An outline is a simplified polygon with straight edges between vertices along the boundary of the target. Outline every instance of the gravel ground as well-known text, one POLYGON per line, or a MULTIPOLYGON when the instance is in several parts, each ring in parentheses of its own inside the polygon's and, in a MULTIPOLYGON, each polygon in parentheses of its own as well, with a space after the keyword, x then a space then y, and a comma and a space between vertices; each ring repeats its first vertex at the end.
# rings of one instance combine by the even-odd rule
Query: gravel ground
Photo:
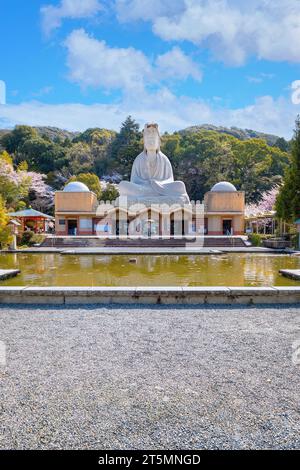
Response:
POLYGON ((292 363, 293 342, 300 339, 300 306, 281 307, 143 307, 123 306, 76 308, 2 306, 0 310, 0 340, 5 342, 7 350, 7 366, 0 365, 0 448, 33 449, 85 448, 90 449, 187 449, 300 448, 300 366, 292 363))

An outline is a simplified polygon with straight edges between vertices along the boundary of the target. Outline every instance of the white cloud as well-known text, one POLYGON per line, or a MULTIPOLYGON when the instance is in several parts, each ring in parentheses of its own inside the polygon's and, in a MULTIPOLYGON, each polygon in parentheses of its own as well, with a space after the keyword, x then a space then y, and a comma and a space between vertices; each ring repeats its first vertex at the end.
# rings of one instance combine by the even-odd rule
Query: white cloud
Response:
POLYGON ((263 72, 255 76, 248 76, 246 77, 249 83, 257 83, 255 84, 261 83, 266 80, 270 80, 274 78, 276 76, 273 74, 267 73, 263 73, 263 72))
POLYGON ((116 8, 117 16, 120 22, 124 22, 138 20, 153 20, 160 16, 169 15, 173 16, 180 13, 184 11, 184 0, 116 0, 116 8))
POLYGON ((171 50, 164 54, 158 56, 156 60, 156 65, 158 68, 158 72, 160 76, 168 78, 182 79, 184 80, 190 76, 196 80, 201 82, 202 74, 198 65, 178 47, 173 47, 171 50))
POLYGON ((83 29, 79 29, 72 32, 64 42, 68 52, 67 59, 67 64, 69 68, 69 76, 70 80, 84 87, 92 86, 107 89, 121 89, 127 93, 139 93, 148 85, 158 85, 161 80, 177 80, 186 79, 189 75, 196 80, 200 81, 202 77, 199 67, 193 60, 182 52, 180 48, 176 47, 164 54, 157 57, 155 65, 152 63, 143 52, 131 47, 127 48, 110 47, 105 41, 100 41, 89 36, 83 29))
POLYGON ((76 19, 81 18, 86 18, 95 16, 102 8, 102 7, 98 0, 61 0, 61 2, 58 6, 48 5, 41 7, 42 23, 42 27, 45 34, 48 35, 50 34, 52 30, 60 27, 63 19, 68 18, 76 19))
POLYGON ((2 103, 2 105, 6 104, 6 85, 4 81, 0 80, 0 106, 2 103))
POLYGON ((261 83, 263 82, 263 78, 259 76, 248 76, 246 77, 248 82, 251 83, 261 83))
POLYGON ((143 93, 124 97, 118 104, 100 104, 86 105, 77 103, 71 104, 51 105, 38 102, 27 102, 16 105, 0 105, 0 128, 20 124, 55 126, 72 130, 84 130, 90 127, 101 127, 119 129, 121 123, 129 113, 142 125, 146 122, 153 121, 158 122, 162 131, 172 131, 181 129, 191 125, 206 123, 252 129, 291 138, 295 119, 300 110, 300 105, 296 106, 289 100, 285 98, 274 99, 270 96, 259 97, 253 104, 242 108, 234 109, 227 108, 215 102, 210 103, 185 97, 177 97, 165 87, 154 93, 143 93))
POLYGON ((291 100, 294 105, 300 105, 300 80, 294 80, 291 85, 292 93, 291 100))
POLYGON ((75 30, 70 34, 65 42, 68 52, 67 64, 70 70, 69 78, 73 81, 83 86, 102 87, 107 89, 122 88, 126 90, 137 88, 143 88, 145 79, 150 77, 152 73, 151 67, 146 56, 142 52, 132 48, 113 48, 107 45, 104 41, 100 41, 89 36, 83 29, 75 30))
POLYGON ((300 62, 300 15, 299 0, 252 0, 247 2, 239 0, 194 0, 174 1, 173 7, 169 10, 164 6, 165 0, 157 0, 154 5, 149 1, 149 13, 146 0, 122 0, 119 4, 118 13, 121 21, 130 21, 140 19, 152 21, 154 33, 164 40, 189 41, 199 46, 210 49, 217 58, 235 65, 242 65, 248 57, 255 55, 262 60, 300 62))
POLYGON ((51 86, 47 86, 43 87, 37 91, 32 93, 32 97, 33 96, 37 98, 42 96, 47 95, 53 91, 53 87, 51 86))

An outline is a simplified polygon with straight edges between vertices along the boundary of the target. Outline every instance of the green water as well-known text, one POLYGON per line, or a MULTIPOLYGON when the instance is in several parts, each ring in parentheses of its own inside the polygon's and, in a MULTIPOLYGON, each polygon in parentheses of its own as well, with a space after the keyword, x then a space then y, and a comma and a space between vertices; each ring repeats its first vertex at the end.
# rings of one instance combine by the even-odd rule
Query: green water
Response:
POLYGON ((175 286, 268 286, 272 285, 283 286, 299 286, 300 282, 288 279, 280 275, 278 271, 283 268, 300 269, 300 256, 264 254, 244 254, 236 253, 217 255, 159 255, 71 255, 18 253, 20 254, 0 254, 0 269, 11 269, 16 268, 21 270, 21 274, 14 278, 4 281, 0 281, 0 286, 102 286, 175 286), (136 263, 129 262, 134 258, 136 263))

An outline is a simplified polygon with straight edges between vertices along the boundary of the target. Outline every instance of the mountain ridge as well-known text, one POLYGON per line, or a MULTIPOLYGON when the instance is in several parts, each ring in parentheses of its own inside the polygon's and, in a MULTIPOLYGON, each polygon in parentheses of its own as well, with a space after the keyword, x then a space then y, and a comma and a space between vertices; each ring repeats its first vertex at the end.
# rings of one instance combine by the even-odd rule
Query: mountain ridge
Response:
MULTIPOLYGON (((173 132, 181 135, 198 132, 202 130, 213 131, 215 132, 233 136, 241 140, 248 140, 252 138, 259 138, 265 140, 269 145, 274 146, 278 139, 282 139, 282 137, 276 135, 253 130, 254 129, 244 129, 233 126, 229 127, 223 126, 217 126, 205 123, 206 124, 195 125, 173 132)), ((82 132, 78 131, 68 131, 68 130, 52 126, 30 126, 37 130, 38 134, 41 136, 46 136, 52 141, 57 138, 74 140, 82 132)), ((11 132, 13 128, 11 129, 0 129, 0 138, 7 133, 11 132)))
POLYGON ((247 140, 253 138, 260 138, 266 141, 270 145, 275 145, 278 139, 281 139, 282 137, 276 135, 253 130, 251 129, 244 129, 233 126, 232 127, 220 126, 216 126, 212 124, 204 124, 198 125, 190 126, 177 132, 182 135, 190 133, 194 133, 203 130, 213 131, 215 132, 227 134, 237 138, 240 140, 247 140))

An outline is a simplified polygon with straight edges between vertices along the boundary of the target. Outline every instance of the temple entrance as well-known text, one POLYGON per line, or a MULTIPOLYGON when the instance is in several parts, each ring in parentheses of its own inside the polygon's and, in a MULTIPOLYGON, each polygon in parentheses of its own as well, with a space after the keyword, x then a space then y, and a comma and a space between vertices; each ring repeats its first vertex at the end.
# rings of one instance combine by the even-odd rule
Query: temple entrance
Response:
POLYGON ((77 219, 68 219, 68 235, 77 235, 77 219))
POLYGON ((128 236, 129 234, 129 219, 125 220, 116 220, 115 226, 116 234, 117 237, 122 236, 128 236))
POLYGON ((232 235, 232 219, 223 219, 223 235, 228 235, 226 236, 232 235))
POLYGON ((171 218, 170 223, 170 235, 171 237, 178 236, 183 236, 185 233, 184 220, 174 220, 174 218, 171 218))
POLYGON ((143 236, 148 238, 154 236, 158 236, 159 234, 159 221, 153 219, 149 219, 142 222, 142 234, 143 236))

